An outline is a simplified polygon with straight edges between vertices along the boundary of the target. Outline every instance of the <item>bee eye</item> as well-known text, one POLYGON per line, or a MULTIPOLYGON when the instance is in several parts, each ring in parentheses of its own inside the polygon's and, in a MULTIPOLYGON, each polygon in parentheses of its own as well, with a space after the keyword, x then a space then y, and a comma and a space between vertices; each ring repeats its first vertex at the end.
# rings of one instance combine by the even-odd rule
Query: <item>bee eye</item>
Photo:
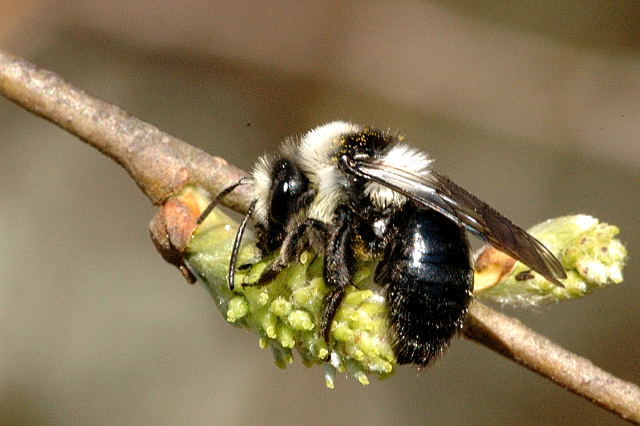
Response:
POLYGON ((291 211, 295 209, 296 204, 301 195, 307 190, 308 185, 308 181, 300 169, 290 161, 285 159, 281 159, 274 164, 272 171, 272 181, 273 183, 271 195, 270 212, 270 219, 277 224, 285 224, 290 216, 291 211))

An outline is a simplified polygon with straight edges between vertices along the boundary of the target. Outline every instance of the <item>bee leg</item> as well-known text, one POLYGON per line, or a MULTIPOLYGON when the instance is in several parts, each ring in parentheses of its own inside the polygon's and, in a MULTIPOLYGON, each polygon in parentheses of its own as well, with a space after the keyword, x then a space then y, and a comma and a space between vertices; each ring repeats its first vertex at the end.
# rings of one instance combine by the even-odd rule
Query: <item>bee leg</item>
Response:
POLYGON ((246 285, 265 285, 271 281, 295 259, 299 257, 307 246, 311 232, 318 241, 326 240, 327 230, 325 224, 315 219, 306 219, 291 232, 288 233, 284 239, 281 247, 279 256, 270 264, 265 269, 255 283, 246 285))
POLYGON ((323 250, 325 255, 323 275, 326 283, 330 290, 325 298, 320 323, 320 332, 328 346, 332 323, 338 309, 344 297, 346 287, 350 284, 355 268, 355 259, 351 243, 352 238, 351 223, 351 212, 346 208, 339 208, 336 212, 337 218, 330 233, 329 240, 323 250))

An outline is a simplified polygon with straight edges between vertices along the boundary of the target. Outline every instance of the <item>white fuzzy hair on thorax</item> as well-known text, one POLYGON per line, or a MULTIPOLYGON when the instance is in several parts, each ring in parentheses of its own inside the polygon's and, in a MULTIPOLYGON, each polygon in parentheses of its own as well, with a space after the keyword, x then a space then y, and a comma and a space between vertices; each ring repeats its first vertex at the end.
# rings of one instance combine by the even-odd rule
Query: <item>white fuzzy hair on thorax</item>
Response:
POLYGON ((334 121, 318 127, 310 131, 302 138, 299 148, 299 159, 311 184, 317 188, 317 196, 309 208, 308 217, 327 223, 331 222, 335 210, 344 196, 343 188, 346 183, 342 173, 338 169, 334 154, 340 146, 342 137, 346 135, 356 133, 361 130, 361 127, 348 122, 334 121))
MULTIPOLYGON (((391 148, 389 152, 379 161, 384 165, 392 169, 397 169, 419 176, 426 176, 429 172, 432 161, 427 154, 403 144, 398 144, 391 148)), ((365 193, 371 200, 374 205, 380 208, 385 208, 391 206, 400 206, 406 201, 406 197, 399 193, 385 186, 375 182, 369 182, 365 187, 365 193)))
MULTIPOLYGON (((347 176, 339 170, 335 155, 343 142, 344 136, 360 132, 362 127, 348 122, 334 121, 310 130, 296 143, 292 140, 285 141, 280 155, 299 165, 312 186, 317 190, 317 195, 309 207, 308 217, 327 223, 331 222, 336 208, 343 202, 346 195, 344 188, 348 185, 347 176)), ((271 175, 273 164, 277 157, 262 156, 256 164, 252 173, 256 203, 254 215, 258 223, 266 224, 268 220, 270 196, 273 184, 271 175)), ((383 164, 420 176, 428 174, 432 160, 424 153, 403 144, 394 145, 379 161, 383 164)), ((383 208, 391 206, 400 206, 407 200, 403 195, 379 183, 369 182, 365 187, 365 193, 376 207, 383 208)))

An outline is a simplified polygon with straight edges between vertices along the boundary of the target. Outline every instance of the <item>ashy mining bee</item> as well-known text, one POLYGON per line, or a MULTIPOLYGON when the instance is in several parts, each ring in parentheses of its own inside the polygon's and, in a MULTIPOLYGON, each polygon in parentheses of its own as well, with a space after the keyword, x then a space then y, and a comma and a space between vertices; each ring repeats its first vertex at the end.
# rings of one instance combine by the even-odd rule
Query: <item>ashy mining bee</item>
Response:
POLYGON ((360 261, 380 259, 373 278, 385 293, 395 353, 399 364, 413 363, 423 367, 428 365, 446 349, 453 335, 462 328, 472 296, 473 284, 473 268, 466 231, 486 240, 496 248, 527 265, 555 284, 561 286, 560 279, 567 278, 562 265, 544 245, 489 206, 447 178, 433 171, 427 155, 402 143, 396 134, 338 121, 315 128, 299 139, 288 139, 278 155, 260 157, 250 177, 225 190, 217 199, 247 181, 253 183, 254 199, 237 233, 229 269, 229 284, 232 289, 237 253, 249 217, 255 218, 259 247, 265 254, 280 248, 278 257, 265 269, 257 284, 266 283, 308 248, 324 257, 323 276, 329 291, 324 302, 318 330, 328 344, 332 321, 360 261))

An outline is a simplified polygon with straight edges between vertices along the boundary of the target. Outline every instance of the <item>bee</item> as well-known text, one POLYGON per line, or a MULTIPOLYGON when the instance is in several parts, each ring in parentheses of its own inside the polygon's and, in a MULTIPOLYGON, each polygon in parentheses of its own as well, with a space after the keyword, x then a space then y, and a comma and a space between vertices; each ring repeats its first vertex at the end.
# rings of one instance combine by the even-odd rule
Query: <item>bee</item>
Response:
POLYGON ((277 258, 265 268, 257 284, 267 283, 308 248, 324 257, 323 277, 329 290, 324 300, 319 323, 319 332, 328 345, 332 322, 360 261, 379 260, 373 281, 383 289, 386 300, 393 347, 398 363, 427 367, 447 348, 452 337, 462 329, 473 292, 473 268, 467 232, 487 241, 497 249, 522 262, 559 287, 566 276, 562 265, 544 245, 491 207, 444 176, 432 170, 432 160, 425 154, 403 143, 397 134, 339 121, 335 121, 313 129, 300 138, 286 140, 278 154, 261 157, 249 177, 226 189, 216 199, 212 205, 239 185, 252 182, 254 198, 236 236, 229 268, 229 286, 233 289, 235 267, 241 239, 250 216, 255 218, 259 249, 265 254, 280 248, 277 258))

